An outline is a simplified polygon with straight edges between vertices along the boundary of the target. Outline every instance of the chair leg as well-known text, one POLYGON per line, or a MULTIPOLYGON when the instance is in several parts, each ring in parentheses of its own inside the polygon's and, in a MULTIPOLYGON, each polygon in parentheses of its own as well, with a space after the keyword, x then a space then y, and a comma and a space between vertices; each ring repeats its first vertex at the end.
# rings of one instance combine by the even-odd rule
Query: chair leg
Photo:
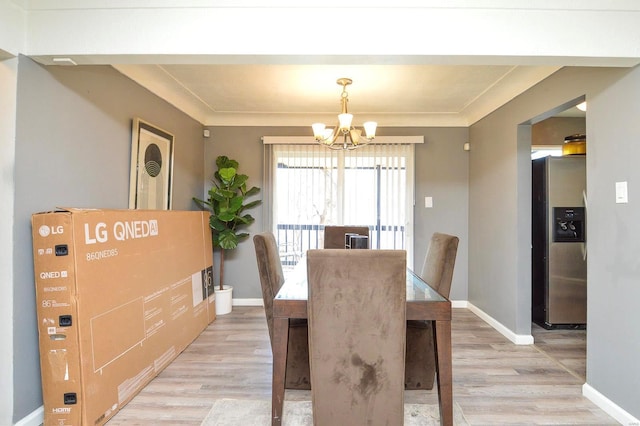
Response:
POLYGON ((435 378, 435 355, 434 348, 433 333, 430 321, 407 321, 406 348, 405 377, 405 389, 410 390, 432 390, 435 378))
POLYGON ((311 389, 310 380, 309 350, 308 341, 308 328, 306 324, 303 325, 291 325, 289 329, 289 337, 286 372, 285 377, 285 388, 290 389, 307 390, 311 389))

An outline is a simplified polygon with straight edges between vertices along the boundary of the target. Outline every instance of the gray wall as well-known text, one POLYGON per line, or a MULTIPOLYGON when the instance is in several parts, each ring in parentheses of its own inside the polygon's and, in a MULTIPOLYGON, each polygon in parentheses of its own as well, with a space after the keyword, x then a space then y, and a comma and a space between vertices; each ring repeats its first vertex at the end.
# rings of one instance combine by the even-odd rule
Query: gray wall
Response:
POLYGON ((638 225, 634 218, 640 217, 640 208, 634 204, 635 185, 640 185, 638 168, 632 160, 637 157, 639 149, 633 135, 638 133, 638 106, 636 95, 640 89, 640 70, 593 68, 564 68, 471 127, 469 219, 469 301, 516 333, 530 335, 531 301, 530 257, 531 163, 528 156, 532 124, 546 118, 552 109, 561 110, 585 94, 589 107, 587 114, 587 179, 589 207, 587 233, 589 255, 588 270, 587 383, 637 418, 640 414, 640 399, 636 384, 640 382, 640 368, 635 360, 640 348, 640 312, 635 305, 640 296, 638 258, 639 248, 638 225), (630 204, 614 205, 614 182, 620 180, 629 181, 630 204))
POLYGON ((13 240, 14 172, 15 137, 17 78, 18 58, 0 60, 0 212, 0 254, 0 292, 5 296, 0 299, 0 336, 3 336, 3 343, 0 347, 0 387, 3 391, 0 395, 0 424, 11 424, 13 409, 13 393, 5 390, 13 389, 13 297, 13 240))
POLYGON ((61 207, 128 208, 128 202, 131 143, 131 119, 136 116, 157 125, 175 135, 173 208, 178 209, 195 209, 190 198, 201 192, 203 177, 203 153, 201 125, 131 81, 110 67, 103 66, 63 67, 42 67, 26 57, 19 57, 15 167, 14 279, 13 288, 14 322, 13 327, 14 361, 14 421, 19 420, 42 405, 37 333, 30 218, 33 213, 61 207))
MULTIPOLYGON (((633 95, 640 91, 640 71, 621 69, 564 69, 468 129, 388 129, 389 134, 424 134, 425 144, 416 148, 416 236, 429 234, 434 229, 460 234, 461 241, 451 298, 468 300, 518 334, 530 334, 530 243, 526 221, 530 219, 530 164, 528 151, 531 138, 530 125, 545 118, 548 111, 586 95, 589 106, 587 118, 588 150, 587 174, 589 195, 588 383, 631 414, 640 417, 637 388, 640 372, 634 357, 640 352, 640 313, 634 306, 639 297, 638 226, 633 219, 640 216, 640 209, 634 205, 640 172, 633 162, 639 153, 633 136, 638 133, 639 106, 633 95), (613 204, 615 181, 629 181, 630 204, 613 204), (434 210, 422 208, 426 195, 434 197, 434 210), (460 148, 469 136, 472 150, 466 153, 460 148)), ((108 67, 44 68, 25 58, 20 58, 18 77, 13 299, 14 319, 14 420, 20 419, 41 405, 38 362, 29 217, 33 212, 50 209, 58 205, 127 208, 130 144, 130 119, 136 115, 176 134, 174 209, 195 209, 190 196, 205 193, 217 154, 236 158, 255 186, 262 186, 262 135, 309 135, 306 128, 251 127, 247 128, 213 127, 202 151, 201 126, 108 67)), ((236 298, 261 298, 252 243, 248 243, 228 258, 227 280, 238 280, 236 298)), ((416 238, 415 263, 419 265, 427 246, 426 239, 416 238)), ((257 211, 252 233, 262 230, 261 214, 257 211)))
MULTIPOLYGON (((460 242, 451 293, 451 299, 467 300, 468 222, 468 152, 463 151, 463 145, 468 139, 468 128, 381 128, 378 133, 382 136, 424 135, 425 143, 416 146, 415 189, 416 196, 415 219, 415 241, 414 262, 415 268, 421 268, 431 234, 437 231, 460 236, 460 242), (433 196, 434 208, 424 209, 424 196, 433 196)), ((305 127, 209 127, 212 136, 205 141, 205 184, 203 194, 211 187, 210 180, 215 170, 215 160, 220 154, 238 160, 241 173, 248 174, 250 185, 266 190, 263 183, 263 151, 262 136, 310 136, 310 129, 305 127)), ((225 254, 225 284, 234 285, 234 299, 251 298, 262 299, 252 240, 248 240, 237 249, 225 254)), ((262 218, 261 206, 250 213, 257 219, 248 232, 253 234, 267 228, 262 218)))
POLYGON ((588 261, 588 289, 587 382, 596 389, 636 417, 640 419, 640 393, 637 388, 640 381, 640 368, 637 361, 640 350, 640 312, 638 305, 640 294, 640 170, 637 163, 640 156, 640 145, 637 137, 640 133, 640 104, 637 97, 640 92, 640 69, 636 68, 599 93, 588 99, 587 136, 588 225, 587 232, 589 256, 588 261), (628 181, 629 204, 615 204, 615 184, 619 181, 628 181))
POLYGON ((566 136, 577 134, 584 134, 586 131, 586 120, 582 117, 552 117, 534 124, 531 129, 531 145, 562 145, 566 136))

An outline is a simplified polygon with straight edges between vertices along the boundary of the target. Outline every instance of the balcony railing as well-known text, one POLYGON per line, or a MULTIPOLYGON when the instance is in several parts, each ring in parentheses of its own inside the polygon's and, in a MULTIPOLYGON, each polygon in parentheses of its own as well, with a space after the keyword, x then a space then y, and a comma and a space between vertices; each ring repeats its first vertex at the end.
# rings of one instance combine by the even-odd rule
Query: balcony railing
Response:
MULTIPOLYGON (((324 229, 325 225, 311 224, 278 224, 277 227, 276 239, 279 246, 282 265, 291 267, 296 265, 302 256, 307 250, 312 249, 322 248, 324 241, 324 229)), ((369 225, 369 238, 370 248, 375 249, 405 249, 405 226, 385 226, 369 225)))

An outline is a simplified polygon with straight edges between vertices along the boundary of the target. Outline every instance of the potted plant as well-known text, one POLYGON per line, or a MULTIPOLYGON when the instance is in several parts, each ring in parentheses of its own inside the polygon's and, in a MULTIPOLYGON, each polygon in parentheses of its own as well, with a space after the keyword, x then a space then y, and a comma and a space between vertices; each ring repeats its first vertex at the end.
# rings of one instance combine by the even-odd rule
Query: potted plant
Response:
POLYGON ((233 287, 224 284, 224 267, 225 251, 237 248, 238 244, 250 235, 240 230, 254 222, 254 218, 244 211, 260 204, 262 200, 256 200, 245 204, 247 198, 260 192, 260 188, 256 187, 247 188, 248 175, 238 174, 238 162, 225 156, 219 156, 216 160, 216 170, 212 181, 213 185, 209 191, 207 200, 203 200, 193 197, 194 201, 202 208, 211 211, 210 221, 214 251, 217 246, 220 250, 219 286, 216 290, 216 313, 222 315, 231 312, 233 287))

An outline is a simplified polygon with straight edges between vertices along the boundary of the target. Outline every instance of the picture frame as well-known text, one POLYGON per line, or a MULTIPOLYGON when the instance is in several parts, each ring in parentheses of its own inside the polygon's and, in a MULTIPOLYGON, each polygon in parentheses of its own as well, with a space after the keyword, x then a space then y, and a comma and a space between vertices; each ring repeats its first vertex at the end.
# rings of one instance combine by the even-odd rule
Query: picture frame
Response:
POLYGON ((172 208, 172 194, 174 135, 135 116, 132 121, 132 143, 130 176, 129 209, 169 210, 172 208))

